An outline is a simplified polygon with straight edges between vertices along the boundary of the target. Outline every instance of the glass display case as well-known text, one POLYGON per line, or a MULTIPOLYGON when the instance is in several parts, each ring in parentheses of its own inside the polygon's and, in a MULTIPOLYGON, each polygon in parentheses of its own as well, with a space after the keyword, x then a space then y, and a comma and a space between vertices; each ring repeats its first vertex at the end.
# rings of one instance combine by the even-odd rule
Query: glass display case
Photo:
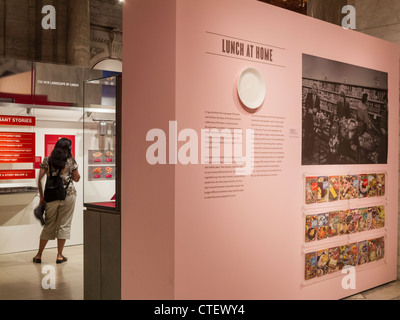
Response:
POLYGON ((83 184, 84 207, 88 208, 114 211, 119 212, 120 208, 119 190, 120 186, 119 172, 120 164, 120 121, 121 99, 121 76, 117 75, 104 78, 84 81, 83 133, 83 149, 84 153, 83 184))

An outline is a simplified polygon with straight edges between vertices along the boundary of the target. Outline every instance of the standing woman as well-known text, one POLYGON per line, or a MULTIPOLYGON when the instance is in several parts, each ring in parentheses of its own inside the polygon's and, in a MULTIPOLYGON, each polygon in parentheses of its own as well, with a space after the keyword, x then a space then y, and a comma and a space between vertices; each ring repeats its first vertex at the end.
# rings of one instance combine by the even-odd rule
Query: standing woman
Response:
POLYGON ((56 144, 52 152, 50 157, 45 157, 40 166, 41 167, 38 180, 38 186, 40 198, 40 203, 45 204, 45 224, 40 236, 39 249, 37 254, 33 259, 33 263, 41 263, 42 254, 49 240, 53 240, 57 238, 57 244, 58 252, 56 262, 57 264, 66 262, 67 258, 62 254, 66 240, 70 238, 70 234, 71 224, 75 206, 76 196, 76 190, 73 184, 73 181, 77 182, 81 179, 78 170, 78 166, 72 155, 71 150, 72 145, 71 140, 62 137, 56 144), (67 195, 65 200, 58 200, 47 203, 45 202, 42 184, 42 180, 45 174, 55 176, 59 174, 62 178, 64 187, 67 188, 67 195))
POLYGON ((313 160, 314 142, 315 139, 314 124, 315 117, 318 112, 320 112, 320 99, 318 95, 318 87, 316 83, 314 83, 311 90, 308 94, 305 101, 305 109, 306 113, 304 117, 303 127, 304 129, 304 136, 303 140, 304 148, 304 154, 305 158, 307 158, 311 161, 313 160))
POLYGON ((357 120, 359 123, 359 128, 361 133, 364 132, 368 131, 372 127, 371 122, 369 118, 368 112, 368 108, 367 104, 369 95, 366 93, 364 93, 361 100, 358 105, 357 108, 357 120))

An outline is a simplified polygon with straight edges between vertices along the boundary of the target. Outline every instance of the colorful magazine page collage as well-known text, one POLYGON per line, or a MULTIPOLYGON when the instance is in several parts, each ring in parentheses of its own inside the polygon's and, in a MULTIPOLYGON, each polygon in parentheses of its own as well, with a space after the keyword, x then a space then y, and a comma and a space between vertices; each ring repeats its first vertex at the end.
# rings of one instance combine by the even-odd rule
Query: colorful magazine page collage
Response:
POLYGON ((344 175, 320 176, 306 177, 305 188, 305 202, 307 205, 312 204, 330 202, 341 200, 356 199, 370 197, 380 197, 385 195, 385 174, 364 174, 344 175))
POLYGON ((375 206, 357 209, 351 209, 335 211, 320 214, 306 215, 305 220, 305 242, 307 243, 337 236, 383 228, 385 225, 385 208, 384 204, 379 206, 375 206))
POLYGON ((379 238, 371 239, 321 250, 305 254, 305 280, 309 280, 318 277, 320 277, 340 271, 346 266, 358 266, 383 259, 385 251, 385 240, 383 236, 379 238))

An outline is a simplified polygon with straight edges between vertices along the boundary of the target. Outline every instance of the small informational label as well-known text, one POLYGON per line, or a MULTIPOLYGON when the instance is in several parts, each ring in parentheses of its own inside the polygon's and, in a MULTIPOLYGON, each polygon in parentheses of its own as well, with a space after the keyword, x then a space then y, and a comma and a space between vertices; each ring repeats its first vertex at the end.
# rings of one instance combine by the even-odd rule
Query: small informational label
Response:
POLYGON ((34 169, 40 169, 40 165, 42 161, 42 157, 40 156, 35 156, 34 169))
POLYGON ((0 180, 16 180, 31 179, 35 179, 35 170, 0 170, 0 180))
POLYGON ((289 138, 300 138, 300 130, 296 128, 290 128, 289 131, 289 138))
POLYGON ((35 163, 35 133, 11 132, 0 132, 0 163, 35 163))

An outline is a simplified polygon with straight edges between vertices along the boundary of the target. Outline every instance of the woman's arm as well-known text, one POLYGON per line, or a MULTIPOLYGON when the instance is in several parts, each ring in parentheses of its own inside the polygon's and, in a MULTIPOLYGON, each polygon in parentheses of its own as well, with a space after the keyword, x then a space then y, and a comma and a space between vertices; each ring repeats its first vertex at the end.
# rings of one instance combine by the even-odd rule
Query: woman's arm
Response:
POLYGON ((79 182, 80 178, 80 175, 78 169, 77 169, 73 171, 72 174, 72 180, 75 182, 79 182))
POLYGON ((40 203, 43 203, 44 201, 43 189, 42 184, 42 180, 46 172, 45 169, 41 168, 39 173, 38 182, 38 187, 40 198, 40 203))

